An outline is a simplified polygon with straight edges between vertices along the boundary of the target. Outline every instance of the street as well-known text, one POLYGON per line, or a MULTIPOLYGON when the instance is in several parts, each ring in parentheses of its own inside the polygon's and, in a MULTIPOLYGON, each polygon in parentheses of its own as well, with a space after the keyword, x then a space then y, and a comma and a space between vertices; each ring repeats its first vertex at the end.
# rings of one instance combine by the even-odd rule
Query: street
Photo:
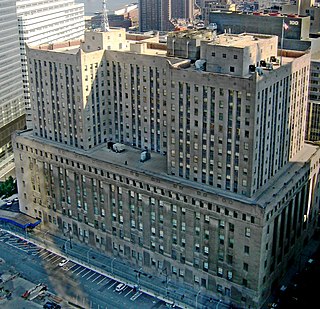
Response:
POLYGON ((78 264, 70 260, 62 266, 58 266, 64 258, 46 249, 42 248, 2 231, 0 237, 0 258, 6 261, 7 267, 13 267, 25 278, 35 283, 43 283, 47 285, 49 290, 53 291, 58 296, 69 301, 69 302, 85 308, 166 308, 165 303, 148 295, 138 291, 133 287, 127 285, 121 292, 116 292, 116 287, 119 282, 98 272, 78 264))

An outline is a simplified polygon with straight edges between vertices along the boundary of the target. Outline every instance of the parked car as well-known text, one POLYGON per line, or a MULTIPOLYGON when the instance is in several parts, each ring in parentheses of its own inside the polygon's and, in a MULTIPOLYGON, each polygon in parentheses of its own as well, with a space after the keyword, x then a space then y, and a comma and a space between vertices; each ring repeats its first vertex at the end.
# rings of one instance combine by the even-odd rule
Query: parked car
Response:
POLYGON ((12 201, 7 201, 6 205, 8 206, 12 206, 13 202, 12 204, 12 201))
POLYGON ((68 263, 70 261, 68 259, 64 259, 58 264, 61 268, 62 267, 68 263))
POLYGON ((125 290, 123 289, 127 286, 123 283, 121 283, 117 285, 116 288, 116 292, 121 292, 119 291, 125 290))

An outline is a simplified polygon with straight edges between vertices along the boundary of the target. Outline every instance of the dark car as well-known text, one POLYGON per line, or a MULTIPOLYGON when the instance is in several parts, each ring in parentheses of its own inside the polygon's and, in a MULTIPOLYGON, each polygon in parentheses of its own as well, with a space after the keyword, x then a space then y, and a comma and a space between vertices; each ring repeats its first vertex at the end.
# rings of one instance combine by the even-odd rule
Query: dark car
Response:
POLYGON ((61 306, 53 302, 46 302, 43 306, 43 308, 48 309, 61 309, 61 306))

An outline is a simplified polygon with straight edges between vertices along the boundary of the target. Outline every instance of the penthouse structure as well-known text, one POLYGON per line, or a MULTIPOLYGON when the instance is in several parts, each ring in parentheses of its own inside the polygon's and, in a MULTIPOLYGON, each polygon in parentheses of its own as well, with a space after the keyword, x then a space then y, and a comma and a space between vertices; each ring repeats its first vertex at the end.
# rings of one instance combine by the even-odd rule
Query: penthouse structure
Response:
POLYGON ((50 231, 59 235, 70 233, 75 241, 83 242, 155 275, 165 271, 170 280, 194 286, 195 290, 239 306, 257 308, 262 305, 314 232, 319 208, 319 150, 316 146, 304 143, 305 122, 310 64, 309 53, 289 52, 278 54, 278 36, 247 34, 213 36, 211 31, 188 31, 169 34, 167 46, 154 40, 126 35, 123 29, 111 29, 107 32, 87 32, 81 46, 43 46, 28 50, 28 58, 34 130, 15 134, 14 143, 21 212, 40 218, 50 231), (124 144, 125 152, 115 153, 108 146, 110 141, 124 144), (146 148, 152 158, 145 161, 146 148))

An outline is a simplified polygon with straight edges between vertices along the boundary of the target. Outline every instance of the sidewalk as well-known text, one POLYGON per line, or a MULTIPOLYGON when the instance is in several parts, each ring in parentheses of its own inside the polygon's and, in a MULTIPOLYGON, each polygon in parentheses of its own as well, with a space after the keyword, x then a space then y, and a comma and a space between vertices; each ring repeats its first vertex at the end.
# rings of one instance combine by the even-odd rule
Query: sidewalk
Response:
MULTIPOLYGON (((288 287, 290 285, 293 278, 297 273, 301 273, 310 258, 318 249, 320 245, 320 240, 319 236, 318 238, 313 237, 309 242, 303 249, 299 257, 285 275, 280 281, 279 287, 284 286, 288 287)), ((269 308, 268 304, 272 303, 276 301, 276 297, 277 291, 274 291, 267 300, 261 309, 269 309, 269 308)))
POLYGON ((178 306, 184 308, 192 308, 203 309, 216 308, 217 304, 219 309, 225 309, 229 308, 229 304, 223 302, 213 298, 204 290, 195 291, 192 287, 182 283, 172 282, 163 273, 163 277, 156 277, 145 273, 137 266, 136 268, 127 264, 118 257, 108 257, 94 249, 84 245, 74 242, 68 238, 64 239, 51 234, 47 231, 34 230, 26 235, 20 232, 14 231, 15 234, 19 234, 19 237, 26 238, 30 241, 44 248, 50 248, 51 251, 74 261, 86 267, 120 281, 125 283, 132 287, 136 286, 145 293, 170 303, 174 303, 178 306))

